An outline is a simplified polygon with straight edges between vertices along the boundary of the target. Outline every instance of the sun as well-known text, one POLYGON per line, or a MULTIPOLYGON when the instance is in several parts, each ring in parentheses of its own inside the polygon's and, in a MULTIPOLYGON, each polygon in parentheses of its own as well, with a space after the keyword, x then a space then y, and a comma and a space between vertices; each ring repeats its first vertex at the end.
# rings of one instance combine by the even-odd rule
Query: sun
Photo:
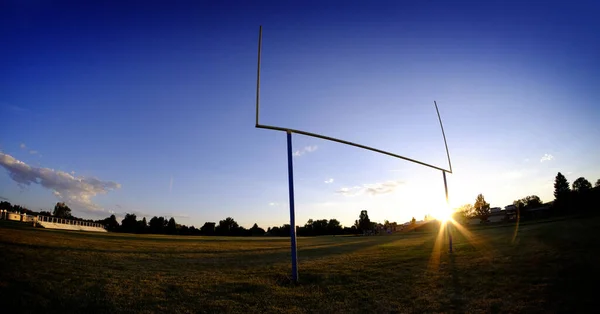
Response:
POLYGON ((451 218, 453 213, 451 209, 447 206, 443 206, 436 208, 431 214, 432 216, 443 223, 447 221, 451 218))

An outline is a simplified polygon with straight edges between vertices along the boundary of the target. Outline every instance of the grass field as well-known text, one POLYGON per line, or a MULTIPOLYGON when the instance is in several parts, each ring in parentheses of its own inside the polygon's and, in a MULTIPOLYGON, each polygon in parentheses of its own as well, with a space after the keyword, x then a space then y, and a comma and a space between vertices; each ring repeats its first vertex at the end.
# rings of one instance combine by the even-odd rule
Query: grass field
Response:
POLYGON ((515 237, 515 226, 477 229, 466 237, 455 231, 455 252, 448 255, 445 240, 441 247, 435 247, 436 233, 419 233, 366 237, 329 237, 299 238, 300 284, 290 284, 289 238, 231 238, 82 233, 29 228, 17 223, 0 223, 0 296, 3 308, 19 309, 24 312, 286 312, 340 313, 357 312, 591 312, 600 277, 600 255, 596 249, 600 230, 600 218, 567 220, 521 225, 515 237))

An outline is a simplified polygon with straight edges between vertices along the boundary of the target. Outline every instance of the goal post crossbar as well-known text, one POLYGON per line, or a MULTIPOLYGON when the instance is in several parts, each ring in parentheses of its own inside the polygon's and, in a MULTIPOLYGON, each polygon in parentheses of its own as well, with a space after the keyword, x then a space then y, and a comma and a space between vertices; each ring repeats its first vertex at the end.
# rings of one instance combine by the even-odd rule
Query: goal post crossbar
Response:
POLYGON ((448 173, 452 173, 452 167, 447 143, 440 114, 436 101, 434 102, 443 137, 446 151, 449 169, 446 169, 413 159, 390 152, 364 145, 332 137, 310 132, 288 128, 275 126, 263 125, 259 123, 260 105, 260 79, 261 61, 262 39, 262 25, 259 29, 258 50, 257 80, 256 93, 256 118, 255 127, 258 128, 274 130, 299 134, 322 139, 352 146, 368 150, 393 157, 401 159, 421 165, 448 173))

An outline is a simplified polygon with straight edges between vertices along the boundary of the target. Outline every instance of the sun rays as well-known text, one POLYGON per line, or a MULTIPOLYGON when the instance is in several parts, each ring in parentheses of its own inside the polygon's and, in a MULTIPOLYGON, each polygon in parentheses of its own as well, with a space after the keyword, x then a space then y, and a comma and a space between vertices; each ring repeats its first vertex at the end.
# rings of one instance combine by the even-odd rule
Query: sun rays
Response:
MULTIPOLYGON (((456 234, 454 231, 458 231, 462 237, 469 244, 476 248, 482 255, 486 259, 491 256, 490 252, 494 249, 487 245, 485 239, 482 238, 476 235, 463 226, 449 215, 445 220, 440 220, 440 227, 436 236, 434 244, 428 265, 428 271, 435 271, 439 268, 444 247, 448 245, 448 239, 449 235, 456 234)), ((453 237, 454 243, 457 244, 456 237, 453 237)))

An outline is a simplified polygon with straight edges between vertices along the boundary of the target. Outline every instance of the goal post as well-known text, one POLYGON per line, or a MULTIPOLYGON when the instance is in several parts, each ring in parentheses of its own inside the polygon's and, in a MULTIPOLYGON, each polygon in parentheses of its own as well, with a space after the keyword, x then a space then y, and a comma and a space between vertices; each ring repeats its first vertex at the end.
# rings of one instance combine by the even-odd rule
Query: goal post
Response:
MULTIPOLYGON (((320 134, 284 127, 260 124, 260 78, 261 64, 262 42, 262 24, 259 28, 258 45, 257 71, 256 90, 256 108, 255 127, 257 128, 285 132, 287 137, 288 178, 289 191, 290 223, 291 250, 292 266, 292 279, 294 283, 298 282, 297 252, 297 248, 295 218, 295 209, 294 188, 293 169, 292 138, 293 133, 335 142, 375 152, 414 163, 437 170, 442 172, 445 192, 446 203, 449 207, 448 191, 446 173, 452 173, 452 168, 448 146, 439 109, 435 100, 434 104, 440 125, 447 155, 448 169, 394 153, 365 145, 352 142, 320 134)), ((452 253, 452 238, 449 225, 447 225, 447 232, 449 240, 449 252, 452 253)))

